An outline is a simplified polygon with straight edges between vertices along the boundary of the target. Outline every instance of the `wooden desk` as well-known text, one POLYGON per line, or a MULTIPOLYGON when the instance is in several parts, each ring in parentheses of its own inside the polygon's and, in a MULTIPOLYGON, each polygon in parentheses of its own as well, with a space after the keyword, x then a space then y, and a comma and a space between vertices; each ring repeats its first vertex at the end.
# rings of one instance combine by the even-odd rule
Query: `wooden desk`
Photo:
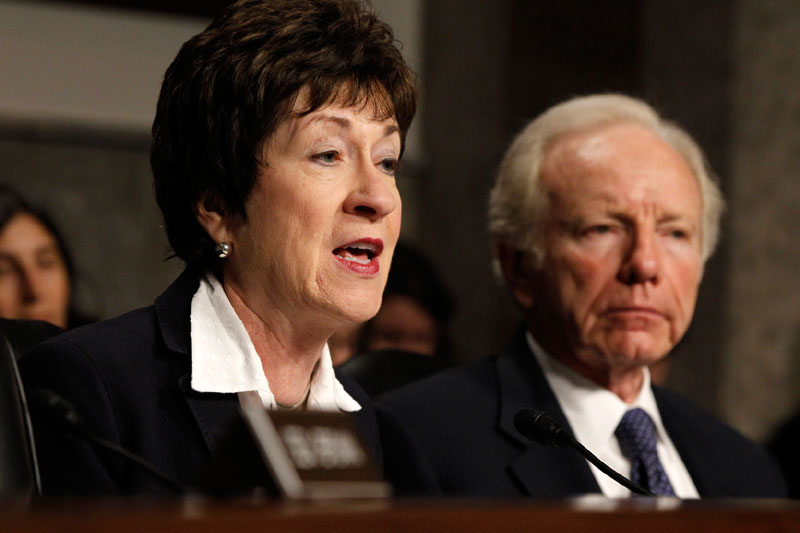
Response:
POLYGON ((0 510, 0 532, 97 532, 110 533, 126 531, 162 532, 225 533, 279 531, 352 533, 357 532, 453 531, 461 533, 472 531, 614 532, 760 532, 800 532, 800 502, 777 500, 702 501, 676 502, 651 500, 534 502, 444 501, 379 501, 310 503, 294 502, 219 502, 196 499, 177 500, 80 502, 36 505, 28 508, 7 504, 0 510))

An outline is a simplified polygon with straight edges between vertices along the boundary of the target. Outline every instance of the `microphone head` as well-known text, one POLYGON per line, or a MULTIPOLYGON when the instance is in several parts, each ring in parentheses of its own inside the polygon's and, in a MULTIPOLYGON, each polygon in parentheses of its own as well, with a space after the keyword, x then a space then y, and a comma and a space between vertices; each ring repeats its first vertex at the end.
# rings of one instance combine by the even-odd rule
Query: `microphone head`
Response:
POLYGON ((531 408, 526 408, 518 411, 514 416, 514 426, 519 433, 528 439, 541 444, 555 447, 568 445, 570 436, 551 416, 544 412, 531 408))

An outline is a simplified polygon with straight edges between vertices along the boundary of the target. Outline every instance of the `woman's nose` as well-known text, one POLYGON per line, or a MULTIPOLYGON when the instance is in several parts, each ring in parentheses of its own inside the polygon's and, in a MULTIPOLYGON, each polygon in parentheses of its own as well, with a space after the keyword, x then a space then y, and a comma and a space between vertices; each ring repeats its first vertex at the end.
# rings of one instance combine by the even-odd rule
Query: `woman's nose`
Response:
POLYGON ((399 196, 393 177, 385 173, 370 162, 359 165, 355 179, 355 185, 345 201, 345 210, 349 213, 364 217, 373 220, 378 220, 386 216, 399 207, 399 196))

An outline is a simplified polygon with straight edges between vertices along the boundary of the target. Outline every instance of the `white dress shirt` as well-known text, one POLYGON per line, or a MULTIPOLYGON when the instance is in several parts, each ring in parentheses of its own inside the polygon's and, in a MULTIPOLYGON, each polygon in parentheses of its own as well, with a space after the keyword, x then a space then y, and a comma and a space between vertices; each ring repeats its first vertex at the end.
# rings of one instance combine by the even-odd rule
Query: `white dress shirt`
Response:
MULTIPOLYGON (((676 495, 681 498, 700 498, 696 488, 675 447, 664 428, 651 386, 649 370, 644 366, 644 383, 638 396, 632 404, 627 404, 614 393, 587 379, 545 352, 528 331, 527 341, 578 441, 613 469, 629 478, 631 463, 622 453, 614 432, 626 411, 636 407, 643 409, 654 422, 657 434, 657 453, 676 495)), ((618 498, 631 496, 631 492, 589 464, 604 496, 618 498)))
MULTIPOLYGON (((200 285, 192 300, 191 307, 191 388, 197 392, 239 393, 240 403, 250 403, 255 393, 265 408, 276 409, 278 405, 272 393, 259 356, 244 326, 232 306, 221 284, 213 274, 208 273, 200 279, 200 285)), ((306 406, 308 410, 339 411, 353 412, 361 409, 359 403, 350 396, 335 376, 329 350, 326 344, 320 355, 319 362, 311 380, 306 406)))

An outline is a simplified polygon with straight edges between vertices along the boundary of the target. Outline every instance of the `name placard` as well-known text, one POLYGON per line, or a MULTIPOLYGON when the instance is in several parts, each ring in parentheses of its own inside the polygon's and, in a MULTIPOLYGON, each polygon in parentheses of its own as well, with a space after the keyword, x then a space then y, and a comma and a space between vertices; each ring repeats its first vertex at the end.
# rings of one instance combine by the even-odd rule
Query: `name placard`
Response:
POLYGON ((338 412, 268 411, 260 407, 250 406, 242 409, 244 417, 254 436, 260 451, 282 494, 288 498, 311 499, 356 498, 379 498, 391 495, 390 486, 382 480, 353 420, 348 414, 338 412))

